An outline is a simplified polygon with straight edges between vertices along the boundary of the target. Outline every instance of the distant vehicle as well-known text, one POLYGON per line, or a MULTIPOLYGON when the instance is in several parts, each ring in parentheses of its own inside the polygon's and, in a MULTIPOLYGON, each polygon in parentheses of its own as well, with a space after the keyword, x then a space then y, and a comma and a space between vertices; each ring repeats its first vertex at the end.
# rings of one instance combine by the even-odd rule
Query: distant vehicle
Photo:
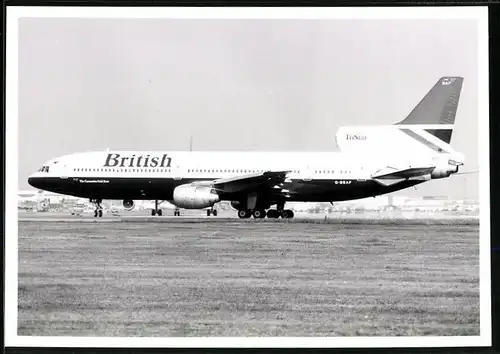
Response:
POLYGON ((71 215, 80 215, 86 211, 87 205, 84 203, 76 203, 71 212, 71 215))
MULTIPOLYGON (((441 77, 405 119, 392 125, 340 127, 335 137, 340 152, 234 152, 148 151, 100 151, 76 153, 49 160, 27 180, 35 188, 86 198, 96 205, 94 217, 102 217, 102 200, 122 200, 124 209, 128 211, 134 208, 135 200, 155 200, 155 206, 150 215, 162 215, 158 201, 168 201, 176 207, 174 215, 180 215, 180 209, 204 209, 228 200, 241 218, 294 218, 293 210, 284 208, 287 202, 336 202, 366 198, 402 190, 431 180, 447 178, 458 172, 465 159, 463 154, 454 150, 450 144, 463 81, 463 77, 441 77)), ((213 209, 208 209, 207 215, 213 214, 213 209)))

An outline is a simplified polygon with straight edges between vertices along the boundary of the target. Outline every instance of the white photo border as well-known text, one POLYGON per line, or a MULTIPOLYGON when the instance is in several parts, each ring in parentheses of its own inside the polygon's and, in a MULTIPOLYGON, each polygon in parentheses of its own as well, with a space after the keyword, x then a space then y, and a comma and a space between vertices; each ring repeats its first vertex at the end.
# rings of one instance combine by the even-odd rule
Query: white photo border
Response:
POLYGON ((492 346, 491 311, 490 220, 489 155, 489 93, 488 10, 487 6, 467 7, 409 7, 319 8, 234 7, 203 8, 195 7, 52 7, 7 7, 6 40, 6 195, 5 225, 5 346, 44 347, 233 347, 354 347, 361 348, 384 347, 441 347, 492 346), (18 30, 19 18, 124 18, 249 19, 433 19, 473 19, 478 21, 478 116, 470 119, 478 119, 480 215, 480 336, 420 337, 219 337, 183 338, 152 338, 37 336, 17 336, 18 320, 18 220, 17 207, 18 175, 18 30))

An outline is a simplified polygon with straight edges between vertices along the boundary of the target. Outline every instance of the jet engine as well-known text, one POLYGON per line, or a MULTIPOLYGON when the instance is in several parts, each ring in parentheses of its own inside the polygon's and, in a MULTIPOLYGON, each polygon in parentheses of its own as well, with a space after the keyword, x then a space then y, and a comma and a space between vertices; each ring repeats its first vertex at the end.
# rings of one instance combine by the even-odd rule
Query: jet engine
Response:
POLYGON ((125 210, 130 211, 134 209, 135 205, 134 201, 132 200, 124 200, 123 202, 123 206, 125 210))
POLYGON ((459 166, 452 160, 447 160, 449 161, 444 161, 438 164, 437 165, 435 169, 431 172, 431 178, 434 179, 446 178, 450 176, 452 174, 458 172, 459 166))
POLYGON ((200 209, 213 206, 216 203, 220 201, 220 197, 213 188, 206 186, 195 186, 187 184, 176 187, 173 192, 173 199, 172 204, 180 208, 187 209, 200 209))

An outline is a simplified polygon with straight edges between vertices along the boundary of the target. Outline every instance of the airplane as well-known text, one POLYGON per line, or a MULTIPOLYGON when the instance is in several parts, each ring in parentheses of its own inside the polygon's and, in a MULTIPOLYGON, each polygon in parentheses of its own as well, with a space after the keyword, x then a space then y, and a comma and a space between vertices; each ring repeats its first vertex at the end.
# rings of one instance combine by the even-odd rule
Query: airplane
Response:
POLYGON ((173 215, 180 216, 180 209, 207 209, 209 217, 216 203, 228 200, 241 218, 294 218, 293 210, 284 209, 287 202, 336 202, 377 196, 408 188, 435 179, 447 178, 458 172, 465 159, 464 154, 454 150, 450 144, 464 77, 441 77, 404 120, 392 125, 340 127, 335 137, 341 152, 226 152, 180 151, 93 151, 70 154, 49 160, 35 173, 29 176, 28 183, 35 188, 88 199, 96 206, 94 217, 102 217, 101 200, 122 200, 126 211, 134 208, 134 200, 155 200, 155 206, 150 215, 163 215, 158 203, 167 201, 176 207, 173 215))

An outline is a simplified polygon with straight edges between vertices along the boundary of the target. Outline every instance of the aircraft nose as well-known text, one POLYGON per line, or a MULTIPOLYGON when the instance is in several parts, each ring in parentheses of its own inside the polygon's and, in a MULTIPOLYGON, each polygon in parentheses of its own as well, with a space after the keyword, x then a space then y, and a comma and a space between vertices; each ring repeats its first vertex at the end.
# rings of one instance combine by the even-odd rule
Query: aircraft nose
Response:
POLYGON ((42 185, 42 179, 41 177, 37 177, 36 174, 32 174, 34 175, 29 176, 28 180, 28 184, 33 187, 39 189, 41 189, 42 185))

